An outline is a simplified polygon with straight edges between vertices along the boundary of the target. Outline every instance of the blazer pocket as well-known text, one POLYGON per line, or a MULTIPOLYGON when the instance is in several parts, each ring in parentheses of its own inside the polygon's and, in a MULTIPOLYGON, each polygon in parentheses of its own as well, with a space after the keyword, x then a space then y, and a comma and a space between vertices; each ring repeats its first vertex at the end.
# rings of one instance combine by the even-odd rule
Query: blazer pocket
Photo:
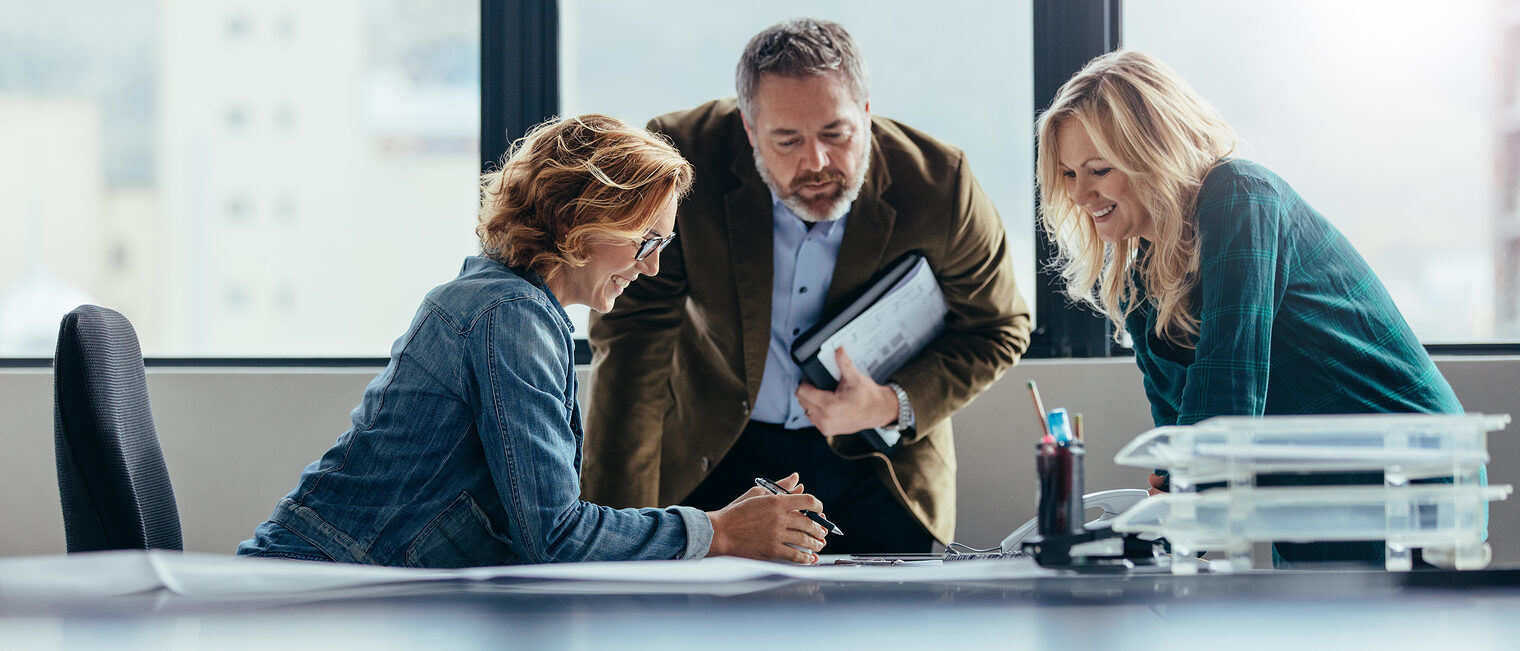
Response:
POLYGON ((450 568, 507 565, 517 564, 520 558, 509 538, 497 532, 486 514, 467 492, 461 492, 460 496, 446 509, 433 519, 416 537, 406 551, 406 564, 411 567, 450 568))

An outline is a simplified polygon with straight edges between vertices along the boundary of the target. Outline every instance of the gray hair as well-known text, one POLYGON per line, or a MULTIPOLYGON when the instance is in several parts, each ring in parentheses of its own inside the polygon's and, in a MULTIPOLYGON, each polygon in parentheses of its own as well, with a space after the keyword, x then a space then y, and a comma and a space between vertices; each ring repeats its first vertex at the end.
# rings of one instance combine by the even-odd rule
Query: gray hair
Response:
POLYGON ((740 111, 750 120, 753 116, 755 98, 762 75, 771 74, 789 78, 820 76, 836 70, 842 71, 856 101, 863 106, 869 101, 869 79, 865 62, 851 36, 840 24, 829 21, 807 18, 796 18, 773 25, 753 37, 746 46, 736 69, 736 88, 740 111))

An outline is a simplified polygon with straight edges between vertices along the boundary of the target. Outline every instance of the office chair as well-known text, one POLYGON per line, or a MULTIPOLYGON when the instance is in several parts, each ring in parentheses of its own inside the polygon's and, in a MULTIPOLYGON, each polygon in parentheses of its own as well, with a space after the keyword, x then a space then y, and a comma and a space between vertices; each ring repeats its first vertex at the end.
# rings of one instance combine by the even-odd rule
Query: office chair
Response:
POLYGON ((174 494, 156 434, 147 391, 145 369, 137 336, 130 322, 119 312, 93 305, 83 305, 62 317, 54 362, 55 386, 55 454, 68 552, 131 549, 182 549, 181 527, 174 494))

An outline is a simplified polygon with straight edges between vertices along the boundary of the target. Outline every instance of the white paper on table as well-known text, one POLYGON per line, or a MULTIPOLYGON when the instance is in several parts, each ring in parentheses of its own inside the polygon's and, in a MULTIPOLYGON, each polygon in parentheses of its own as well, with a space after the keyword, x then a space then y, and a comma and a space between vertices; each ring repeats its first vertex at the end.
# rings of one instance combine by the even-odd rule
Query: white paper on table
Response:
POLYGON ((741 585, 774 577, 777 564, 724 558, 695 561, 644 561, 571 563, 430 570, 150 550, 126 550, 80 554, 0 559, 0 599, 40 599, 105 598, 162 590, 181 596, 228 597, 310 593, 387 585, 433 582, 491 582, 619 584, 624 592, 629 585, 710 586, 741 585))
POLYGON ((963 561, 939 564, 891 566, 797 565, 732 558, 714 558, 691 561, 638 561, 552 564, 472 568, 453 570, 429 570, 173 552, 133 550, 70 555, 0 559, 0 599, 101 599, 161 590, 184 598, 261 598, 323 594, 386 586, 469 583, 517 592, 600 594, 678 592, 733 594, 762 590, 793 580, 876 582, 934 582, 1023 578, 1055 574, 1032 564, 1013 561, 963 561))
POLYGON ((899 565, 821 565, 813 566, 783 565, 775 573, 791 578, 808 580, 898 583, 903 582, 947 582, 1019 579, 1058 576, 1062 572, 1039 567, 1031 557, 993 560, 963 560, 930 564, 906 563, 899 565))
POLYGON ((431 582, 499 582, 599 584, 700 586, 740 583, 774 575, 771 563, 733 559, 704 559, 700 561, 640 561, 561 563, 430 570, 257 558, 234 558, 195 554, 157 558, 164 587, 178 595, 217 596, 320 591, 388 584, 431 582))
POLYGON ((840 377, 834 351, 842 346, 856 367, 879 383, 884 381, 938 335, 943 329, 947 307, 940 287, 925 258, 920 259, 913 269, 871 306, 823 342, 818 353, 819 360, 836 380, 840 377))
POLYGON ((148 552, 164 588, 175 594, 186 596, 237 596, 297 593, 399 583, 458 580, 457 570, 419 569, 253 557, 237 557, 194 553, 148 552))
POLYGON ((162 587, 162 582, 147 554, 140 551, 104 552, 34 557, 0 558, 0 598, 50 599, 68 597, 111 597, 152 591, 162 587))

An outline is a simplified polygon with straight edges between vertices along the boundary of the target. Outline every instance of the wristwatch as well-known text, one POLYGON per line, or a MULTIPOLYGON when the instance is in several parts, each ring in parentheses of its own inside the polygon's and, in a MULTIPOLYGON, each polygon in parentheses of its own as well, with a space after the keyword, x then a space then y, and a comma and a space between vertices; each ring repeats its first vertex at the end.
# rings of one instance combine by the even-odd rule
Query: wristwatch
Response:
POLYGON ((898 384, 894 382, 888 382, 887 387, 892 390, 896 397, 898 404, 898 417, 895 429, 899 431, 910 429, 914 426, 914 413, 908 396, 904 389, 898 384))
POLYGON ((896 424, 885 427, 879 427, 875 429, 888 447, 894 447, 900 440, 902 432, 912 428, 915 424, 914 413, 908 396, 903 388, 895 382, 890 382, 886 385, 895 394, 898 404, 898 416, 896 424))

